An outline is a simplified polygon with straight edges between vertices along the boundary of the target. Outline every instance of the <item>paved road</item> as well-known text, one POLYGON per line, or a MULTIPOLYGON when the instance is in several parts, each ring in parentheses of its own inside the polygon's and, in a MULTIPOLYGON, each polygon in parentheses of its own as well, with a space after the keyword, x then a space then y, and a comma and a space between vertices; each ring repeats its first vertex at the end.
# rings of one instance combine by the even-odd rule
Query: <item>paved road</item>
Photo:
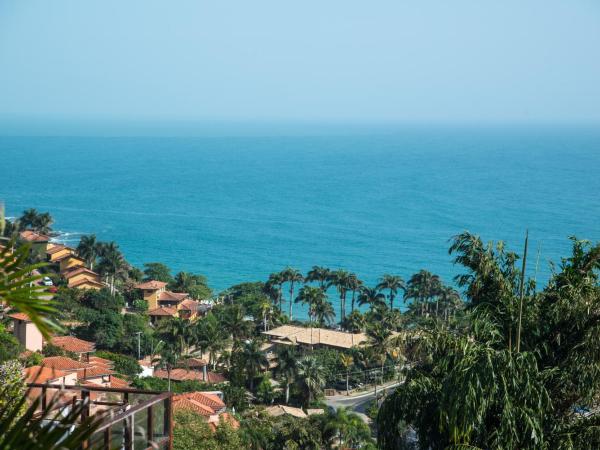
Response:
MULTIPOLYGON (((348 396, 344 395, 339 395, 328 397, 326 397, 325 403, 329 406, 334 408, 345 407, 357 412, 363 419, 367 419, 365 412, 368 403, 375 398, 375 391, 372 389, 367 392, 355 395, 348 396)), ((388 394, 394 388, 400 384, 399 382, 396 382, 382 386, 383 388, 388 394)), ((381 387, 378 387, 377 392, 381 393, 381 387)))

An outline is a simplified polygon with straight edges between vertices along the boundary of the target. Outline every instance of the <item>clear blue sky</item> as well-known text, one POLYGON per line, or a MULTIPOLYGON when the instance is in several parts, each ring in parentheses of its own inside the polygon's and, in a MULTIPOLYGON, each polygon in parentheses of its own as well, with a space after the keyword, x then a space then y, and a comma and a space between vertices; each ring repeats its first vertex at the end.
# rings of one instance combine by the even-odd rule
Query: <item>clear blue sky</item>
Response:
POLYGON ((296 1, 274 0, 162 0, 72 0, 0 0, 0 121, 14 118, 176 120, 245 120, 472 121, 511 122, 528 121, 600 121, 600 0, 413 0, 308 0, 296 1))

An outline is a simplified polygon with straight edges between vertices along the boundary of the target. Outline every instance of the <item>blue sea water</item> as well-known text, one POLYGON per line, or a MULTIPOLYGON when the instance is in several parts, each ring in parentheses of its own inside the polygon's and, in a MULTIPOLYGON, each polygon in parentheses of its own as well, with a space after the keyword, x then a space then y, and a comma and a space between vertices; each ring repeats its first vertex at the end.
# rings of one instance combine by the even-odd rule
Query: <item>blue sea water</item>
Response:
POLYGON ((261 280, 289 265, 305 271, 313 265, 350 269, 371 285, 384 273, 398 274, 405 278, 424 267, 449 282, 461 269, 453 265, 447 250, 450 238, 466 229, 481 235, 484 240, 505 240, 512 249, 521 251, 525 230, 529 228, 532 257, 528 275, 535 276, 535 257, 540 248, 538 280, 546 280, 550 273, 549 260, 557 261, 569 252, 568 235, 600 241, 600 130, 588 127, 400 127, 386 126, 282 133, 278 135, 225 132, 186 137, 0 137, 0 200, 4 200, 9 217, 31 207, 50 212, 69 243, 75 245, 81 233, 94 233, 102 240, 115 240, 131 263, 140 266, 145 262, 162 261, 175 271, 184 270, 205 274, 216 291, 239 282, 261 280))

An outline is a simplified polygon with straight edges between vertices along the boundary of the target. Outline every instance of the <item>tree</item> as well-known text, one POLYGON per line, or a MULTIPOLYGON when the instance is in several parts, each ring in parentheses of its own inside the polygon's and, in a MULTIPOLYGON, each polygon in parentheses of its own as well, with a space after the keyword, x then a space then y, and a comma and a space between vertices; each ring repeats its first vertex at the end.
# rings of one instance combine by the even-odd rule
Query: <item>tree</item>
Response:
POLYGON ((285 403, 288 404, 290 395, 290 386, 295 382, 298 371, 298 358, 294 347, 290 346, 281 346, 277 348, 277 357, 278 365, 275 370, 276 374, 284 380, 285 386, 285 403))
POLYGON ((188 321, 179 317, 175 317, 161 322, 159 326, 158 333, 162 340, 169 343, 179 354, 184 355, 188 353, 189 346, 194 338, 195 331, 193 327, 191 327, 188 321))
POLYGON ((175 450, 212 450, 216 449, 229 450, 238 450, 244 447, 241 440, 241 436, 226 423, 220 423, 215 432, 212 431, 206 420, 195 412, 184 410, 178 410, 174 413, 173 448, 175 450))
POLYGON ((217 354, 223 350, 227 341, 228 335, 219 322, 218 318, 212 313, 209 314, 197 322, 195 326, 195 341, 197 346, 204 351, 209 351, 209 362, 213 367, 213 371, 216 367, 217 359, 217 354))
POLYGON ((325 383, 323 366, 318 363, 317 359, 311 356, 307 356, 298 362, 297 382, 302 394, 303 400, 303 405, 306 409, 312 404, 315 398, 321 394, 325 383))
POLYGON ((313 313, 317 323, 322 328, 326 323, 330 324, 334 321, 335 317, 335 312, 331 303, 327 299, 326 294, 325 296, 317 298, 313 305, 313 313))
POLYGON ((111 352, 105 351, 99 351, 94 354, 101 358, 108 359, 114 363, 114 369, 116 373, 124 375, 130 377, 134 377, 138 375, 143 371, 137 360, 133 357, 111 352))
POLYGON ((366 317, 357 310, 356 310, 349 314, 346 318, 343 324, 343 328, 348 331, 354 333, 358 333, 362 332, 365 328, 367 324, 366 317))
POLYGON ((305 281, 308 282, 318 282, 320 287, 325 292, 330 285, 331 275, 331 270, 328 268, 320 266, 313 266, 311 270, 307 272, 307 275, 305 281))
POLYGON ((562 259, 560 271, 554 273, 545 289, 538 293, 528 290, 524 300, 520 351, 514 341, 519 322, 515 310, 522 275, 515 265, 518 255, 507 251, 504 244, 483 243, 479 237, 465 233, 454 238, 451 251, 467 271, 456 279, 464 289, 468 300, 464 328, 434 326, 422 333, 413 365, 406 373, 406 380, 385 401, 378 415, 379 442, 381 449, 399 448, 398 431, 404 422, 416 431, 421 448, 467 447, 472 448, 598 448, 600 444, 596 414, 585 412, 600 392, 600 380, 595 375, 600 359, 596 351, 600 329, 600 287, 597 282, 600 265, 600 246, 573 239, 572 256, 562 259))
MULTIPOLYGON (((405 292, 405 299, 415 299, 420 307, 420 311, 421 316, 425 316, 429 312, 430 300, 438 295, 442 287, 439 277, 426 270, 420 270, 419 272, 411 276, 407 284, 407 288, 405 292)), ((436 317, 437 315, 437 308, 436 306, 436 317)))
POLYGON ((272 300, 275 305, 278 306, 280 315, 282 312, 282 305, 283 301, 282 292, 282 288, 284 281, 282 273, 274 273, 269 276, 269 280, 265 284, 265 292, 272 300))
POLYGON ((78 245, 76 250, 79 257, 83 258, 90 269, 93 270, 94 265, 98 256, 101 245, 96 239, 96 237, 93 233, 92 235, 87 235, 81 236, 80 241, 78 245))
POLYGON ((128 265, 119 249, 117 244, 113 242, 105 243, 100 247, 100 261, 98 265, 99 272, 108 280, 111 294, 114 295, 116 291, 116 282, 125 278, 127 274, 128 265))
POLYGON ((22 215, 18 220, 19 225, 21 230, 30 229, 39 233, 46 234, 50 233, 52 231, 51 227, 53 220, 49 213, 39 213, 35 208, 31 208, 24 211, 22 215))
POLYGON ((180 359, 180 356, 176 348, 171 344, 167 343, 161 347, 160 352, 160 356, 158 360, 158 367, 165 369, 167 372, 168 387, 168 391, 171 391, 171 372, 176 366, 180 359))
POLYGON ((448 320, 449 314, 454 315, 457 310, 461 309, 462 303, 459 292, 453 288, 449 286, 441 286, 438 294, 438 298, 441 305, 444 318, 444 320, 448 320))
POLYGON ((250 390, 254 391, 254 380, 260 371, 266 370, 269 364, 267 359, 260 347, 260 342, 257 340, 249 340, 243 344, 240 350, 239 350, 244 370, 248 378, 250 385, 250 390))
POLYGON ((244 308, 240 305, 226 305, 214 310, 214 314, 218 317, 220 324, 225 332, 232 338, 234 346, 236 346, 243 340, 250 336, 251 332, 252 322, 247 320, 244 308))
POLYGON ((340 360, 346 371, 346 390, 348 396, 349 394, 349 379, 350 369, 354 363, 354 359, 352 355, 346 354, 341 354, 340 356, 340 360))
POLYGON ((323 417, 324 425, 324 431, 323 435, 327 437, 330 445, 340 448, 363 448, 369 444, 373 444, 373 440, 371 436, 371 431, 369 427, 358 415, 343 407, 336 408, 338 409, 329 408, 323 417))
POLYGON ((195 299, 206 299, 212 297, 212 292, 208 285, 206 277, 202 275, 191 274, 186 272, 178 272, 175 276, 173 281, 171 284, 171 289, 177 292, 185 292, 195 299))
POLYGON ((174 280, 171 274, 170 270, 165 264, 157 262, 151 262, 143 264, 144 281, 156 280, 172 284, 174 280))
POLYGON ((376 288, 372 288, 365 286, 361 286, 358 301, 359 306, 369 305, 371 309, 380 306, 385 306, 385 296, 376 288))
MULTIPOLYGON (((385 363, 392 348, 391 335, 391 331, 382 322, 378 322, 367 328, 367 333, 371 350, 376 357, 381 363, 381 373, 382 383, 383 383, 385 363)), ((375 378, 375 394, 377 391, 377 382, 375 378)))
POLYGON ((316 308, 318 304, 320 307, 323 302, 327 302, 327 294, 321 288, 307 285, 301 288, 295 300, 296 303, 299 303, 308 307, 309 314, 309 318, 311 322, 315 319, 316 315, 316 308))
POLYGON ((390 309, 393 310, 393 305, 395 297, 399 290, 405 290, 405 286, 404 282, 400 276, 386 274, 385 273, 376 287, 379 290, 388 290, 388 297, 390 309))
POLYGON ((292 320, 293 318, 293 302, 294 288, 296 283, 300 283, 304 281, 302 274, 298 270, 288 267, 281 273, 283 281, 289 283, 289 295, 290 293, 289 302, 289 319, 292 320))
POLYGON ((17 339, 13 335, 13 334, 6 331, 4 326, 0 323, 0 363, 11 360, 16 360, 21 352, 21 347, 17 339))
POLYGON ((352 292, 351 301, 351 313, 354 312, 355 306, 356 297, 356 293, 363 285, 363 281, 359 279, 356 275, 356 274, 351 273, 348 279, 348 289, 352 292))
POLYGON ((349 288, 350 284, 351 275, 347 270, 339 269, 334 272, 332 272, 330 281, 332 285, 336 287, 340 297, 340 323, 344 321, 345 315, 346 306, 345 304, 347 292, 349 288))

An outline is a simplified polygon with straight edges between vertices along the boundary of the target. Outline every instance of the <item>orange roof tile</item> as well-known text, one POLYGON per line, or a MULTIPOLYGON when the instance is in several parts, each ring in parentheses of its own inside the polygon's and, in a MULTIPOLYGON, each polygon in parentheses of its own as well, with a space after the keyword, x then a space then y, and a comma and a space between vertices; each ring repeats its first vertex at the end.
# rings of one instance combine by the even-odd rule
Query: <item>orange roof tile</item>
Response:
POLYGON ((76 288, 85 285, 91 286, 95 286, 100 288, 106 286, 101 282, 84 278, 73 282, 69 281, 68 286, 68 287, 72 288, 76 288))
POLYGON ((159 295, 158 300, 161 301, 181 301, 189 297, 189 293, 177 293, 169 291, 164 291, 159 295))
POLYGON ((23 371, 24 376, 27 383, 43 383, 61 378, 67 375, 69 373, 58 369, 36 365, 37 366, 32 366, 25 369, 23 371))
POLYGON ((103 366, 92 366, 79 371, 78 370, 77 377, 78 379, 82 379, 95 378, 106 375, 110 375, 114 373, 113 370, 103 366))
POLYGON ((189 299, 185 299, 179 304, 179 308, 185 310, 193 311, 197 311, 199 303, 199 302, 189 299))
POLYGON ((180 396, 173 396, 173 406, 174 410, 190 410, 195 412, 203 416, 208 417, 212 415, 216 414, 216 411, 209 407, 186 397, 180 396))
POLYGON ((99 274, 85 267, 74 267, 76 268, 72 268, 68 271, 63 274, 63 277, 67 279, 67 280, 75 276, 83 273, 96 277, 100 278, 99 274))
POLYGON ((166 287, 167 283, 160 281, 155 280, 151 280, 135 285, 135 288, 139 289, 148 290, 158 290, 162 289, 166 287))
POLYGON ((60 251, 64 250, 68 250, 72 252, 75 252, 75 250, 71 248, 61 244, 56 244, 51 248, 46 251, 46 254, 51 255, 60 251))
POLYGON ((56 336, 51 339, 51 344, 61 348, 66 351, 77 353, 89 353, 95 351, 95 344, 91 342, 80 339, 73 336, 56 336))
POLYGON ((127 388, 131 385, 130 384, 129 382, 123 379, 117 377, 113 375, 111 375, 110 382, 112 388, 127 388))
POLYGON ((169 307, 158 307, 148 312, 148 315, 153 316, 175 316, 177 315, 177 311, 175 308, 169 307))
MULTIPOLYGON (((210 383, 219 383, 227 381, 224 376, 218 373, 214 372, 207 372, 207 380, 204 379, 203 371, 190 370, 182 368, 171 369, 171 379, 175 381, 195 380, 200 381, 204 381, 210 383)), ((154 376, 160 378, 167 379, 168 375, 166 370, 158 369, 154 371, 154 376)))
POLYGON ((211 408, 217 411, 221 409, 226 407, 225 403, 215 394, 196 391, 192 392, 183 394, 188 398, 211 408))
POLYGON ((64 356, 55 356, 53 357, 49 357, 43 358, 42 363, 43 366, 61 370, 71 371, 76 370, 92 367, 91 365, 81 362, 72 359, 64 356))
POLYGON ((96 356, 90 356, 88 361, 90 365, 97 366, 102 366, 110 368, 113 368, 114 364, 114 362, 110 360, 96 356))
POLYGON ((9 314, 8 317, 13 318, 13 319, 22 321, 31 322, 31 320, 27 314, 18 312, 17 313, 9 314))
POLYGON ((33 231, 31 230, 27 230, 20 232, 20 238, 29 242, 48 242, 50 239, 50 237, 33 231))

